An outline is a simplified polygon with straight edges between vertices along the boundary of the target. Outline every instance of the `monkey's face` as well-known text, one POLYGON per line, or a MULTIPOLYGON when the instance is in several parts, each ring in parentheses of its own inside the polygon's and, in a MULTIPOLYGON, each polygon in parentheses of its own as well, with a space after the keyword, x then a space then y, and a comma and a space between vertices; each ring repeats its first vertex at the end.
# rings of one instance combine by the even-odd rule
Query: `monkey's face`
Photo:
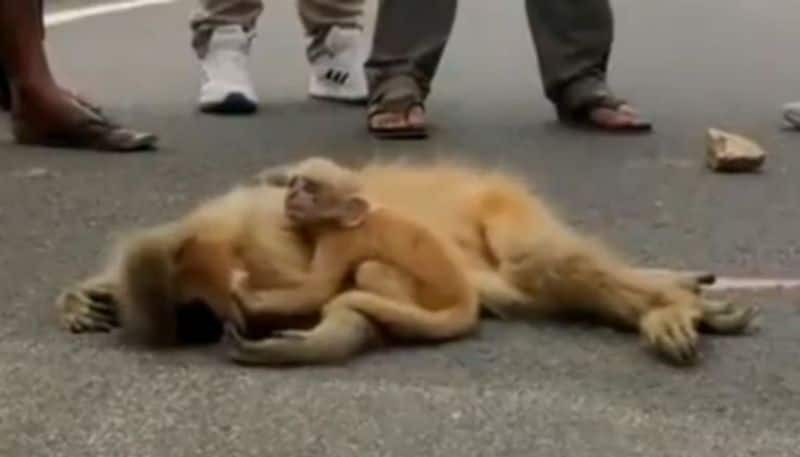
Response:
POLYGON ((326 208, 336 204, 328 199, 321 183, 302 176, 292 176, 289 181, 288 190, 286 198, 285 211, 290 220, 299 224, 316 224, 330 221, 330 216, 326 208))
POLYGON ((289 188, 287 193, 285 209, 287 217, 294 223, 302 226, 332 224, 344 227, 354 227, 361 224, 370 208, 369 202, 359 196, 337 188, 333 185, 325 181, 320 181, 299 175, 292 177, 289 181, 289 188))

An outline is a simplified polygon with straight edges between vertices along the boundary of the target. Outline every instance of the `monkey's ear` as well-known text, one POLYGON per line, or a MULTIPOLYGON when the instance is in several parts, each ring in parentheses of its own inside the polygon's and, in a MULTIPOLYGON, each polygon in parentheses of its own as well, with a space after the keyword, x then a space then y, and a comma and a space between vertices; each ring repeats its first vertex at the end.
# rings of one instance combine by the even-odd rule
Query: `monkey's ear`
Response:
POLYGON ((291 176, 291 167, 284 165, 268 168, 260 172, 253 178, 253 182, 257 184, 263 184, 276 187, 287 187, 289 184, 291 176))
POLYGON ((350 197, 340 206, 338 217, 341 225, 345 227, 355 227, 362 224, 370 208, 369 202, 365 199, 361 197, 350 197))

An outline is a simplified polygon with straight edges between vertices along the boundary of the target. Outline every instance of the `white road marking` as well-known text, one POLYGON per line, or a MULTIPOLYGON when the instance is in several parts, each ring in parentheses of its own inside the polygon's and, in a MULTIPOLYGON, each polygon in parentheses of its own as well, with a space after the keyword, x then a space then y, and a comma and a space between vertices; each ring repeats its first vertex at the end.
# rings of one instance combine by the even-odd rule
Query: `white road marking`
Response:
POLYGON ((44 22, 46 26, 53 26, 75 21, 89 17, 114 13, 135 9, 147 6, 167 4, 175 2, 177 0, 130 0, 132 1, 118 2, 64 10, 45 14, 44 22))
POLYGON ((754 290, 752 291, 775 289, 789 289, 800 288, 800 279, 760 278, 745 278, 723 277, 718 277, 715 283, 707 288, 710 290, 754 290))
MULTIPOLYGON (((773 278, 763 277, 759 278, 751 277, 726 277, 717 275, 714 285, 702 286, 706 289, 713 290, 750 290, 787 289, 800 288, 800 278, 773 278)), ((646 273, 659 276, 664 275, 688 278, 706 276, 706 271, 690 270, 677 270, 665 268, 652 268, 640 268, 639 270, 646 273)))

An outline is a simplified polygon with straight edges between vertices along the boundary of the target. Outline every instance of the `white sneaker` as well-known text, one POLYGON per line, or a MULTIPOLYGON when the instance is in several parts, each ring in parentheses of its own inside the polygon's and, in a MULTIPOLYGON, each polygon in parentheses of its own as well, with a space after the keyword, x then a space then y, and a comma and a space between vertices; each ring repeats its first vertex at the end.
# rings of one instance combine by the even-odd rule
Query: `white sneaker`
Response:
POLYGON ((204 79, 199 100, 200 110, 204 112, 235 114, 252 113, 257 109, 258 101, 247 67, 252 34, 246 34, 242 27, 237 25, 227 25, 216 28, 212 34, 206 55, 201 61, 204 79))
POLYGON ((783 105, 782 109, 784 118, 791 126, 795 128, 800 129, 800 102, 791 102, 783 105))
POLYGON ((311 62, 311 70, 309 86, 309 93, 312 97, 350 102, 360 102, 367 100, 367 84, 364 69, 364 64, 366 57, 362 31, 356 28, 342 28, 334 26, 329 29, 318 55, 311 62))

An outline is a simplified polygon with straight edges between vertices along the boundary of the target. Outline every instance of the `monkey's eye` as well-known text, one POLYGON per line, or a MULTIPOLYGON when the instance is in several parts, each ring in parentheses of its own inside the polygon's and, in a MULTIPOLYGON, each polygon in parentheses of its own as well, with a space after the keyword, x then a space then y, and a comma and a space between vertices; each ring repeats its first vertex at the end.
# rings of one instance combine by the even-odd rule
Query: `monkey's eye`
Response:
POLYGON ((315 194, 319 191, 319 183, 315 181, 307 179, 305 179, 302 183, 302 187, 305 191, 310 193, 315 194))

